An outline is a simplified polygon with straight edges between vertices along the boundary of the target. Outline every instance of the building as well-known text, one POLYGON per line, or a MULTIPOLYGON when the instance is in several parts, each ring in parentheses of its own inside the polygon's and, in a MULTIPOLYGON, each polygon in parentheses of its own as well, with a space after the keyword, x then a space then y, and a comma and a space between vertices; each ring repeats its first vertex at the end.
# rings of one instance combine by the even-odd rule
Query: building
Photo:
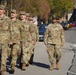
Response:
POLYGON ((68 21, 73 22, 71 21, 76 21, 76 8, 73 10, 74 11, 69 14, 68 15, 68 21))

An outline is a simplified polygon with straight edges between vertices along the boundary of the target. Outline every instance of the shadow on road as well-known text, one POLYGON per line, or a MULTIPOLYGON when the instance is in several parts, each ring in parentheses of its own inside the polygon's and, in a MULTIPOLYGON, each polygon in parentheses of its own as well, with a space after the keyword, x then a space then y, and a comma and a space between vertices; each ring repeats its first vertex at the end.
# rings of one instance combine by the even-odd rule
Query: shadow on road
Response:
POLYGON ((47 68, 50 68, 50 66, 46 64, 38 62, 33 62, 33 65, 35 65, 39 67, 45 68, 49 69, 47 68))

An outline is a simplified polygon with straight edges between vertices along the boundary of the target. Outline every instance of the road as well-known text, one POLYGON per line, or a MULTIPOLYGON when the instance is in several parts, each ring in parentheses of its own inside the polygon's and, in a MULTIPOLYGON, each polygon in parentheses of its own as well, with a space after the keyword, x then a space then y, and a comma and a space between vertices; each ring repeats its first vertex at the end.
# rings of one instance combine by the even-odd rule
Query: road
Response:
POLYGON ((35 49, 34 64, 32 65, 28 65, 30 66, 26 68, 26 71, 22 71, 22 70, 17 68, 16 66, 15 71, 15 73, 13 74, 9 74, 9 72, 4 73, 7 75, 67 75, 67 72, 71 72, 67 69, 69 69, 72 63, 71 64, 74 55, 74 51, 72 50, 76 45, 76 28, 72 28, 70 29, 65 31, 65 36, 66 42, 64 46, 63 46, 61 50, 62 52, 62 57, 60 61, 61 68, 59 69, 61 70, 56 70, 56 69, 52 71, 49 70, 49 66, 51 65, 49 61, 48 56, 46 51, 46 47, 43 42, 38 42, 36 45, 35 49))

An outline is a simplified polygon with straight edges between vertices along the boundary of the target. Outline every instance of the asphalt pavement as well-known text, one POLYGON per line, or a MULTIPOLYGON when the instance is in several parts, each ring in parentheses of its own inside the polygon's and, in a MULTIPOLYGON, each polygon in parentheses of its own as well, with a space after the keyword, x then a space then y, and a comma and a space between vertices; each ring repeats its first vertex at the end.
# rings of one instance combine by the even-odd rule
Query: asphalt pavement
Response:
MULTIPOLYGON (((26 69, 26 71, 22 71, 22 70, 16 67, 15 69, 15 73, 14 74, 10 74, 8 71, 4 74, 7 75, 76 75, 75 71, 76 67, 75 68, 76 62, 75 64, 76 60, 75 62, 76 59, 75 58, 76 52, 75 54, 76 44, 76 28, 75 27, 68 30, 65 31, 65 37, 66 41, 65 45, 61 48, 62 54, 62 56, 60 62, 60 66, 61 66, 60 70, 57 70, 55 69, 52 71, 49 70, 50 65, 51 65, 49 61, 47 52, 46 51, 46 47, 43 42, 38 42, 36 45, 35 50, 34 54, 35 53, 33 65, 29 65, 26 69), (72 64, 74 66, 72 69, 72 64)), ((7 67, 8 69, 8 66, 7 67)))

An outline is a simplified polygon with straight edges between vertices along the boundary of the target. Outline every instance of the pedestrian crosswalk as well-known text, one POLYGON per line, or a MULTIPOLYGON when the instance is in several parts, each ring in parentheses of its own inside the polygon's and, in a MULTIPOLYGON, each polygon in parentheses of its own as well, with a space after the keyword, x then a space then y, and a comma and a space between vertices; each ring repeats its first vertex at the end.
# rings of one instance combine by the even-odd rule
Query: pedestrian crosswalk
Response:
POLYGON ((76 49, 74 47, 73 51, 74 49, 74 55, 71 66, 70 66, 69 70, 70 72, 66 74, 69 75, 76 75, 76 49), (73 73, 70 73, 71 72, 73 73))

